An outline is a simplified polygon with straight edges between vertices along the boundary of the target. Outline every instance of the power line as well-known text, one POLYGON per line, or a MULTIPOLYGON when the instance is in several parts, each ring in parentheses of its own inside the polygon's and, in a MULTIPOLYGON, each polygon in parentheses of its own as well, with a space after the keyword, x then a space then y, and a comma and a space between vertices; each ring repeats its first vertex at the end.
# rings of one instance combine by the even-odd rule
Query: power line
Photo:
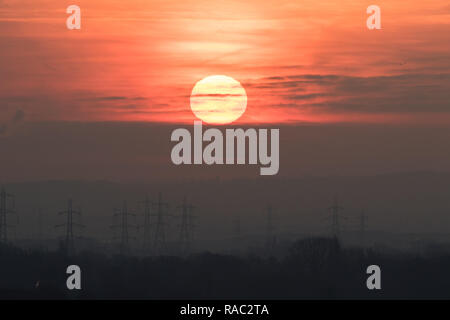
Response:
POLYGON ((158 199, 156 203, 153 203, 154 206, 156 206, 156 213, 151 215, 156 217, 156 221, 154 224, 155 228, 153 244, 153 253, 156 254, 161 255, 167 252, 166 236, 165 231, 166 224, 165 217, 168 216, 167 212, 169 204, 162 201, 162 194, 160 191, 158 194, 158 199))
POLYGON ((194 237, 194 221, 193 223, 194 218, 193 211, 195 207, 192 205, 187 203, 186 197, 184 197, 181 205, 177 207, 182 209, 181 217, 180 232, 179 239, 180 253, 183 255, 187 254, 191 250, 192 244, 194 237))
POLYGON ((36 218, 37 220, 36 227, 36 231, 35 235, 38 247, 41 248, 42 248, 43 244, 43 215, 42 208, 38 207, 37 210, 35 209, 36 218))
POLYGON ((276 242, 276 238, 274 230, 273 211, 273 207, 269 204, 266 209, 267 213, 266 237, 266 245, 265 243, 267 255, 271 255, 272 254, 275 247, 276 242))
POLYGON ((130 238, 134 238, 129 235, 129 228, 137 228, 137 226, 130 225, 128 222, 128 216, 137 216, 134 214, 129 212, 127 206, 127 201, 124 199, 122 207, 120 210, 115 209, 113 216, 114 218, 119 217, 121 222, 112 226, 113 229, 120 228, 120 236, 114 238, 120 238, 120 254, 125 255, 130 253, 130 247, 129 242, 130 238))
POLYGON ((339 239, 341 234, 341 225, 340 221, 342 219, 340 218, 345 219, 344 217, 340 215, 340 210, 341 212, 344 208, 339 205, 337 196, 335 196, 333 205, 328 208, 331 212, 331 230, 332 236, 339 239))
POLYGON ((149 198, 148 194, 143 202, 144 206, 144 215, 143 236, 143 252, 147 254, 148 253, 150 252, 152 246, 151 229, 151 203, 149 198))
POLYGON ((15 207, 15 196, 6 192, 4 188, 2 188, 0 194, 0 243, 4 243, 4 244, 8 243, 8 229, 14 226, 8 224, 8 220, 7 216, 11 214, 16 214, 15 207))
POLYGON ((241 220, 239 216, 236 216, 232 221, 232 238, 234 246, 234 248, 233 248, 235 252, 241 252, 241 239, 242 241, 241 234, 242 230, 241 229, 241 220))
POLYGON ((366 215, 365 214, 364 210, 362 210, 360 216, 360 244, 363 246, 367 245, 366 244, 366 238, 367 220, 368 220, 366 215))
POLYGON ((233 235, 235 239, 236 239, 240 238, 241 234, 241 224, 240 217, 238 216, 234 218, 233 223, 233 235))
POLYGON ((66 215, 67 219, 65 223, 54 226, 57 227, 65 227, 65 250, 67 255, 71 255, 75 253, 74 232, 74 227, 83 228, 85 227, 80 223, 74 222, 74 216, 78 216, 81 220, 81 210, 73 210, 73 202, 71 198, 69 198, 67 204, 67 210, 59 212, 58 215, 66 215))

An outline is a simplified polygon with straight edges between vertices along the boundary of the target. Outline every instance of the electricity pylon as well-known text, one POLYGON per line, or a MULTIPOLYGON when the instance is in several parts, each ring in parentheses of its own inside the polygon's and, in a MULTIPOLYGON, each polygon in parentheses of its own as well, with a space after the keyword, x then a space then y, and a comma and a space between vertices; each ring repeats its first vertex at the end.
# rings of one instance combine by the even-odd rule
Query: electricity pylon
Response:
POLYGON ((155 229, 153 243, 153 250, 152 250, 154 254, 161 255, 167 252, 166 237, 165 230, 166 224, 165 217, 169 215, 167 213, 168 207, 168 203, 164 203, 162 200, 162 194, 160 191, 158 194, 158 201, 152 205, 156 206, 156 213, 150 216, 155 216, 156 220, 154 224, 155 229))
POLYGON ((360 239, 361 243, 360 244, 361 246, 365 246, 366 244, 366 237, 367 221, 367 217, 364 212, 364 210, 362 210, 360 216, 360 239))
POLYGON ((239 216, 237 216, 233 219, 232 224, 232 231, 233 235, 232 237, 234 244, 234 251, 239 252, 241 251, 241 221, 239 216))
POLYGON ((81 210, 73 210, 73 203, 70 197, 67 204, 67 210, 59 212, 58 215, 66 215, 67 219, 65 223, 54 226, 57 227, 65 227, 65 250, 67 255, 71 255, 75 253, 74 234, 74 227, 83 228, 85 227, 80 223, 74 222, 74 216, 78 216, 81 220, 81 210))
POLYGON ((273 209, 270 203, 267 207, 267 215, 266 236, 266 245, 265 243, 267 255, 271 255, 272 254, 275 247, 276 239, 276 237, 274 231, 273 213, 273 209))
POLYGON ((125 200, 120 210, 115 209, 115 211, 113 216, 114 218, 119 217, 120 220, 119 224, 114 224, 111 228, 115 229, 120 227, 120 236, 114 239, 120 238, 120 245, 119 249, 121 255, 126 255, 130 253, 130 247, 129 242, 130 238, 135 238, 129 235, 129 228, 137 228, 137 226, 131 225, 128 222, 128 216, 136 216, 135 214, 128 212, 127 201, 125 200))
POLYGON ((6 192, 4 188, 2 188, 0 194, 0 243, 6 244, 8 241, 8 228, 12 227, 8 222, 7 215, 15 213, 15 196, 6 192))
POLYGON ((37 246, 40 248, 42 248, 43 244, 43 216, 42 209, 39 207, 35 212, 37 221, 36 228, 36 233, 35 238, 36 236, 37 246))
POLYGON ((180 252, 183 256, 189 253, 191 249, 194 236, 194 218, 193 211, 195 207, 187 203, 186 197, 184 197, 181 205, 176 208, 181 208, 182 212, 180 217, 181 219, 179 240, 180 252))
POLYGON ((334 202, 332 206, 328 208, 331 212, 331 230, 332 236, 338 239, 340 238, 341 228, 340 220, 345 218, 338 213, 344 209, 344 208, 339 205, 337 196, 334 197, 334 202))
POLYGON ((143 250, 144 254, 146 254, 150 252, 152 244, 151 231, 151 203, 148 196, 147 195, 144 201, 143 200, 144 208, 144 215, 143 236, 143 250))

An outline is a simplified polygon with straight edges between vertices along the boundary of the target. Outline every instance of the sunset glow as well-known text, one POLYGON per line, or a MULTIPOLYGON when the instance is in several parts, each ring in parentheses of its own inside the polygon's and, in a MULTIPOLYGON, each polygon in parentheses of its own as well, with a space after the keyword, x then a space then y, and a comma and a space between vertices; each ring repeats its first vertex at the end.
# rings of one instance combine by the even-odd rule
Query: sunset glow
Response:
MULTIPOLYGON (((39 0, 39 8, 34 1, 9 0, 0 2, 0 38, 3 45, 0 53, 2 118, 10 118, 19 107, 30 121, 138 121, 164 123, 192 123, 204 107, 220 109, 219 105, 194 103, 194 114, 190 107, 191 92, 197 81, 211 75, 227 75, 239 80, 247 95, 246 111, 235 121, 239 123, 269 123, 390 122, 421 123, 425 116, 427 123, 448 121, 450 62, 450 8, 446 0, 418 1, 380 1, 382 30, 367 30, 367 1, 249 1, 163 0, 140 1, 99 0, 94 2, 86 0, 76 1, 82 12, 82 30, 67 30, 65 4, 55 0, 39 0)), ((208 120, 222 123, 228 120, 228 115, 208 120)))

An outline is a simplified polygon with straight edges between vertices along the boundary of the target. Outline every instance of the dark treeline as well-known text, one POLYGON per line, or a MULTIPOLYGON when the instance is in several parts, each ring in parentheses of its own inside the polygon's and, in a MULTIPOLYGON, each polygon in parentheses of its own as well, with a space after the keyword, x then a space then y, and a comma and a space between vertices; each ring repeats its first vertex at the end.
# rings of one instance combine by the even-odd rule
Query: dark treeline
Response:
POLYGON ((450 298, 450 254, 422 256, 380 253, 370 249, 342 247, 336 239, 326 238, 305 238, 293 243, 287 256, 281 259, 251 256, 243 257, 205 253, 198 254, 183 258, 166 256, 152 257, 110 256, 99 253, 85 252, 69 257, 62 251, 48 252, 22 249, 4 245, 0 247, 0 298, 7 299, 23 298, 30 299, 79 299, 122 298, 133 299, 286 299, 323 298, 327 299, 348 298, 450 298), (82 290, 69 291, 66 287, 66 267, 72 264, 80 266, 82 273, 82 290), (380 265, 382 290, 369 291, 366 286, 366 268, 373 264, 380 265))

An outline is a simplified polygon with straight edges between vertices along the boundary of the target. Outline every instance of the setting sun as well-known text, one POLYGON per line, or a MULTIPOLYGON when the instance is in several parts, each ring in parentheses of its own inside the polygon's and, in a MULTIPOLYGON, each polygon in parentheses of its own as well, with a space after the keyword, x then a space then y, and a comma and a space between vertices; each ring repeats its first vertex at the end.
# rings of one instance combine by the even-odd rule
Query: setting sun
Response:
POLYGON ((214 124, 225 124, 230 123, 236 120, 245 112, 247 103, 247 96, 245 90, 238 81, 230 77, 222 75, 209 76, 197 82, 192 91, 190 99, 191 108, 194 114, 200 119, 207 123, 214 124))

